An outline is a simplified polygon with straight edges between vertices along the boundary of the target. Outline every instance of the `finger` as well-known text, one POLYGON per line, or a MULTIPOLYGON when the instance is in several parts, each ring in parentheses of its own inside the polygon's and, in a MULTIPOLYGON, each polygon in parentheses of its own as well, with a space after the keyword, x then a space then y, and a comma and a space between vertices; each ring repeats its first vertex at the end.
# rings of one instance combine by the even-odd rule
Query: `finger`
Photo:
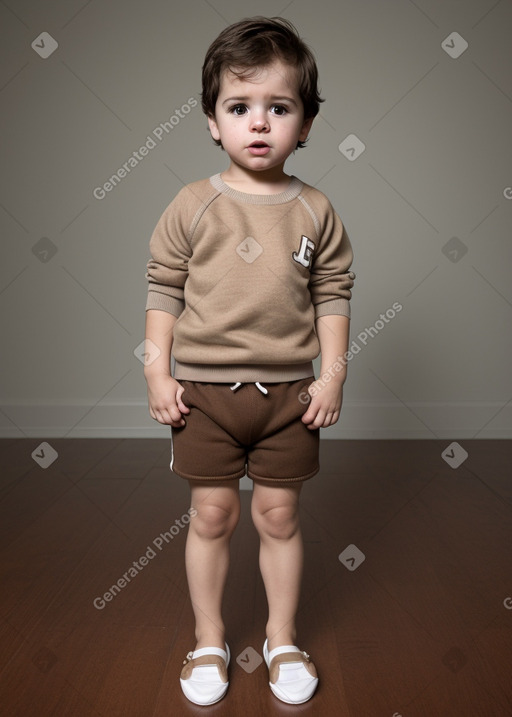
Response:
POLYGON ((174 428, 178 428, 182 427, 186 424, 185 419, 181 418, 178 421, 174 420, 172 420, 169 422, 172 427, 174 428))
POLYGON ((304 414, 303 415, 301 419, 303 423, 308 424, 310 424, 314 419, 316 414, 311 412, 310 412, 309 408, 308 411, 304 414))
POLYGON ((181 401, 181 396, 184 391, 184 389, 180 392, 178 391, 176 395, 177 406, 181 413, 190 413, 190 408, 184 404, 182 400, 181 401))
POLYGON ((322 427, 327 427, 332 425, 336 423, 338 419, 340 414, 339 411, 335 411, 327 414, 324 422, 324 426, 322 427))
POLYGON ((162 420, 161 422, 165 425, 169 425, 174 428, 178 428, 185 425, 185 420, 181 417, 177 419, 171 417, 168 412, 167 412, 162 415, 162 420))
POLYGON ((324 426, 325 413, 323 410, 319 409, 315 419, 311 425, 313 427, 317 429, 324 426))
POLYGON ((317 404, 317 401, 313 398, 307 410, 302 417, 302 421, 307 424, 313 422, 316 418, 318 414, 319 408, 317 404))
POLYGON ((169 418, 165 411, 163 410, 159 410, 155 412, 156 414, 156 418, 158 422, 164 425, 168 425, 169 423, 169 418))
POLYGON ((327 413, 324 409, 320 409, 318 415, 319 425, 322 426, 323 426, 326 419, 327 413))
POLYGON ((185 421, 179 410, 175 404, 162 411, 165 418, 165 422, 173 427, 180 427, 185 425, 185 421))
POLYGON ((170 419, 175 422, 180 422, 182 418, 181 412, 179 408, 175 403, 172 403, 167 406, 166 411, 167 415, 169 415, 170 419))

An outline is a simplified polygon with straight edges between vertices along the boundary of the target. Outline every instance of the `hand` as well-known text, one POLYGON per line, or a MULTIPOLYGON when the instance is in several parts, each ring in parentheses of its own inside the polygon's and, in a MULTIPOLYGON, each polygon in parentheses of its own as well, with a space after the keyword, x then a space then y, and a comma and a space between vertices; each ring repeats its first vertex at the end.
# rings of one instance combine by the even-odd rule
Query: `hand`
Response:
POLYGON ((149 411, 152 418, 163 424, 177 428, 185 425, 185 420, 182 415, 190 413, 190 409, 182 402, 181 397, 185 389, 175 379, 168 375, 163 374, 159 374, 147 379, 149 411))
POLYGON ((339 418, 340 414, 343 397, 343 383, 335 380, 323 385, 315 381, 308 387, 308 391, 311 397, 311 401, 308 409, 302 417, 302 420, 310 430, 315 430, 321 427, 325 428, 336 423, 339 418))

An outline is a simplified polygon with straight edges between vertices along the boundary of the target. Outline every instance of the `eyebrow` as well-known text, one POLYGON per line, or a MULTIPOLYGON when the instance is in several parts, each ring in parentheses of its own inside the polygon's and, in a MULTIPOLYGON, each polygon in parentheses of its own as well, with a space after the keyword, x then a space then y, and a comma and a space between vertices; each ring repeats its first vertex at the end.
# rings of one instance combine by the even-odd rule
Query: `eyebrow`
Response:
MULTIPOLYGON (((296 106, 298 105, 293 98, 285 96, 273 96, 269 99, 273 102, 281 101, 282 102, 287 102, 296 106)), ((222 102, 222 106, 230 102, 236 101, 241 102, 245 102, 251 98, 247 96, 235 96, 228 98, 222 102)))

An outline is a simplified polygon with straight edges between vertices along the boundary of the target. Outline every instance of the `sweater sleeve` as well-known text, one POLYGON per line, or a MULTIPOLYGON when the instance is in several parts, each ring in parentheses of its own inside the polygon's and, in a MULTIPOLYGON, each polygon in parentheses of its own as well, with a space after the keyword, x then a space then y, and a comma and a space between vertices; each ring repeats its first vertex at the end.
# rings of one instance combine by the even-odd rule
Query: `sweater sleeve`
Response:
POLYGON ((337 215, 329 201, 325 198, 327 203, 319 218, 320 228, 320 234, 311 272, 310 287, 312 302, 315 308, 315 319, 325 315, 333 314, 346 316, 350 319, 350 300, 352 295, 351 290, 354 284, 355 275, 350 269, 353 258, 353 253, 351 243, 341 219, 337 215))
POLYGON ((178 317, 185 307, 184 296, 184 288, 188 273, 188 262, 192 252, 188 237, 188 232, 190 225, 189 216, 190 212, 188 195, 185 188, 180 191, 166 209, 160 218, 152 234, 149 245, 151 258, 147 264, 146 278, 148 282, 148 289, 146 309, 157 309, 165 311, 178 317))

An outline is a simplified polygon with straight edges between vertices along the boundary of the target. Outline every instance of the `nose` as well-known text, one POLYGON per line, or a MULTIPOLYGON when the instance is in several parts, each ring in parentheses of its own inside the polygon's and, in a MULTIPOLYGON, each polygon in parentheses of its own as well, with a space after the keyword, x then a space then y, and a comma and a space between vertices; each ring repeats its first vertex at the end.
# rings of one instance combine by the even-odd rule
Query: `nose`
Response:
POLYGON ((250 126, 251 131, 258 132, 267 132, 269 129, 269 124, 266 115, 262 112, 257 112, 252 116, 250 126))

